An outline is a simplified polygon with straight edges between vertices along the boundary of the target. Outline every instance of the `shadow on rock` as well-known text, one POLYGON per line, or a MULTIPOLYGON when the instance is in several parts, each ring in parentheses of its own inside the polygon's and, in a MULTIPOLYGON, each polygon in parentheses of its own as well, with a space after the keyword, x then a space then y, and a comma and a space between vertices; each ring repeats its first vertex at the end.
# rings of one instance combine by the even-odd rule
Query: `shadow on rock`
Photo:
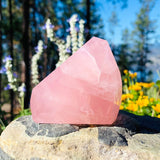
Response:
POLYGON ((117 119, 112 126, 122 127, 132 131, 132 132, 141 133, 151 134, 160 133, 160 119, 158 118, 147 116, 139 116, 129 113, 125 111, 120 111, 118 115, 117 119))

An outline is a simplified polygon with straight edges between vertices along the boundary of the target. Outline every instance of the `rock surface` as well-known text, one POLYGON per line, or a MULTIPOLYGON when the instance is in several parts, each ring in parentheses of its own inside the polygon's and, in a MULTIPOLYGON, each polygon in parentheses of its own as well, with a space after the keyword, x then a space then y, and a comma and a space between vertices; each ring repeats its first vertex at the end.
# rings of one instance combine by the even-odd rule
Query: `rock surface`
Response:
POLYGON ((0 159, 3 160, 159 160, 160 154, 160 119, 156 118, 147 117, 142 117, 138 116, 122 111, 120 111, 116 122, 111 126, 88 126, 83 125, 81 126, 65 124, 37 124, 33 121, 31 116, 25 116, 18 119, 9 124, 7 128, 2 132, 0 139, 0 159))

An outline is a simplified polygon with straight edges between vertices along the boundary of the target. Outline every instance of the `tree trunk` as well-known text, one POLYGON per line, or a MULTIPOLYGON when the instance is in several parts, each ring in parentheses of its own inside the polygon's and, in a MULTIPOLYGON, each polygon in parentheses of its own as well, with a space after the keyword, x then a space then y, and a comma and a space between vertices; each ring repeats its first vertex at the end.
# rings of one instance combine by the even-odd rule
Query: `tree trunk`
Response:
MULTIPOLYGON (((44 79, 47 75, 47 66, 48 62, 47 57, 47 50, 44 50, 43 57, 44 58, 43 65, 43 69, 42 78, 44 79)), ((48 39, 47 38, 46 33, 45 35, 45 43, 47 44, 48 39)))
POLYGON ((87 8, 86 21, 87 19, 86 27, 88 31, 86 38, 87 42, 91 37, 90 32, 91 27, 90 26, 90 16, 91 18, 90 9, 91 4, 90 0, 86 0, 86 10, 87 8))
MULTIPOLYGON (((0 68, 2 68, 2 28, 1 30, 2 26, 2 9, 1 2, 2 4, 1 0, 0 1, 0 68)), ((2 81, 1 83, 2 79, 2 75, 0 73, 0 105, 1 103, 1 95, 2 85, 2 81)))
POLYGON ((29 10, 30 6, 29 4, 29 0, 23 0, 23 37, 22 41, 23 45, 23 53, 25 65, 25 80, 26 90, 25 101, 24 105, 25 103, 25 108, 29 108, 30 94, 30 65, 29 48, 30 48, 29 43, 29 10))
MULTIPOLYGON (((43 57, 44 59, 43 64, 43 68, 42 79, 43 79, 47 76, 47 72, 48 58, 47 50, 48 49, 44 50, 43 57)), ((52 5, 50 0, 47 0, 45 5, 47 9, 46 16, 46 18, 50 18, 51 14, 50 16, 50 12, 49 9, 52 5)), ((48 42, 48 39, 46 33, 44 39, 45 37, 45 44, 49 43, 48 42)))
MULTIPOLYGON (((12 8, 12 4, 11 0, 9 0, 9 12, 10 26, 9 33, 10 31, 10 54, 12 58, 14 61, 13 52, 13 23, 12 8)), ((11 106, 11 121, 12 121, 14 117, 13 113, 14 103, 14 94, 13 90, 10 90, 10 94, 11 106)), ((12 62, 13 65, 13 60, 12 62)))
POLYGON ((35 31, 35 42, 34 40, 35 44, 37 44, 38 40, 38 32, 37 25, 36 14, 37 10, 36 5, 36 0, 35 0, 31 3, 33 3, 33 18, 35 31))

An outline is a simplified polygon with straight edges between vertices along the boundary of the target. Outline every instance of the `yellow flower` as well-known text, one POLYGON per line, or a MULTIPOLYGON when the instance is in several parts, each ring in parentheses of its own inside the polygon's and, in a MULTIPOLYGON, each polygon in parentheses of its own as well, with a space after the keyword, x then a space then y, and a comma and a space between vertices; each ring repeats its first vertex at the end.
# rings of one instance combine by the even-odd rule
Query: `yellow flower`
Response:
POLYGON ((136 72, 134 73, 130 73, 129 75, 131 78, 132 79, 136 77, 137 77, 137 73, 136 72))
POLYGON ((121 105, 120 108, 120 110, 123 110, 124 108, 125 107, 121 105))
POLYGON ((149 98, 151 99, 148 101, 152 102, 156 99, 152 98, 149 98))
POLYGON ((134 96, 131 94, 127 94, 128 98, 133 99, 134 96))
POLYGON ((126 94, 126 97, 130 99, 133 99, 133 95, 131 94, 126 94))
POLYGON ((130 73, 129 76, 129 78, 130 76, 132 80, 134 78, 134 74, 130 73))
POLYGON ((128 70, 124 70, 124 72, 123 70, 124 74, 128 74, 128 70))
POLYGON ((160 113, 160 104, 156 104, 156 106, 152 106, 152 107, 155 111, 160 113))
POLYGON ((127 98, 125 94, 124 93, 121 97, 121 101, 125 101, 127 98))
POLYGON ((138 86, 142 86, 142 82, 138 82, 136 83, 138 86))
POLYGON ((133 90, 138 91, 142 89, 141 86, 139 86, 136 82, 136 84, 129 87, 129 90, 133 90))
POLYGON ((123 94, 121 98, 122 101, 124 101, 129 98, 129 99, 133 99, 134 96, 131 94, 123 94))
POLYGON ((153 86, 154 84, 154 82, 149 83, 141 82, 138 84, 145 88, 149 88, 153 86))
POLYGON ((127 83, 127 79, 125 77, 124 82, 125 83, 127 83))
POLYGON ((132 90, 132 86, 129 86, 128 89, 131 90, 132 90))
POLYGON ((148 96, 143 96, 143 98, 148 99, 148 96))
POLYGON ((125 108, 127 109, 134 112, 138 110, 138 105, 134 103, 129 103, 131 104, 127 104, 129 105, 125 108))
POLYGON ((140 96, 143 96, 144 92, 143 94, 143 91, 140 91, 140 96))
POLYGON ((136 76, 137 78, 137 73, 136 72, 133 74, 135 78, 136 76))
POLYGON ((141 107, 147 107, 149 103, 148 96, 143 96, 143 98, 141 97, 140 96, 136 102, 137 105, 141 107))
POLYGON ((160 114, 156 117, 159 118, 160 118, 160 114))

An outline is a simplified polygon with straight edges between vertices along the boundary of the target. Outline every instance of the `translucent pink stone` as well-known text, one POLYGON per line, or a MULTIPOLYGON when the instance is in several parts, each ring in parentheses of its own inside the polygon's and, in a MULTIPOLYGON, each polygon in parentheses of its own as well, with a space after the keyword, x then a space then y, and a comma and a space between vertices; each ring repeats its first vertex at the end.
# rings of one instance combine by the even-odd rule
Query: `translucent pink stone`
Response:
POLYGON ((30 106, 31 104, 32 117, 35 122, 42 123, 57 123, 80 124, 112 124, 116 119, 117 115, 119 111, 119 107, 121 99, 121 93, 122 89, 121 76, 115 60, 107 41, 103 40, 99 38, 94 37, 90 40, 75 53, 70 57, 59 67, 50 74, 33 89, 31 99, 30 106))

